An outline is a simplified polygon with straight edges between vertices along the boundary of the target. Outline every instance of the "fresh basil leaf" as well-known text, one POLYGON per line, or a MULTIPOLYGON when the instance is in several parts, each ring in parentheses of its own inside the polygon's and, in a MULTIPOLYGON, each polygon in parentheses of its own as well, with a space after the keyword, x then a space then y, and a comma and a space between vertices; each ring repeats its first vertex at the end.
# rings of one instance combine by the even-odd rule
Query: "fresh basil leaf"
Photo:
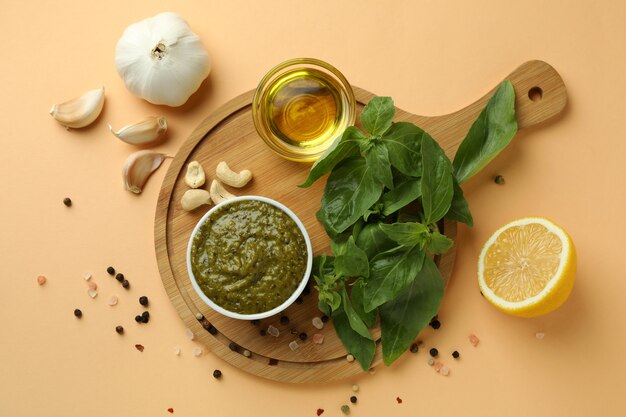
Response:
POLYGON ((334 274, 334 265, 335 257, 329 256, 322 254, 313 258, 312 268, 312 272, 314 276, 322 277, 327 275, 334 274))
POLYGON ((383 136, 383 142, 388 149, 389 159, 392 165, 398 170, 404 174, 416 177, 422 175, 421 164, 421 145, 422 137, 425 133, 423 130, 411 123, 405 122, 399 122, 392 125, 383 136))
POLYGON ((420 223, 393 223, 391 224, 380 224, 379 226, 384 233, 392 240, 404 247, 412 247, 419 244, 422 249, 428 238, 429 232, 428 227, 420 223))
POLYGON ((383 214, 387 216, 395 212, 421 197, 421 183, 419 179, 414 179, 401 183, 393 189, 383 194, 381 198, 383 205, 383 214))
POLYGON ((371 329, 376 325, 377 311, 376 309, 366 313, 364 309, 364 292, 365 282, 362 278, 353 283, 351 289, 351 293, 352 305, 355 311, 363 321, 367 327, 371 329))
POLYGON ((382 184, 374 179, 370 169, 363 158, 357 157, 343 161, 339 167, 333 170, 328 179, 322 198, 322 207, 325 224, 336 233, 341 233, 356 222, 379 198, 383 189, 382 184))
POLYGON ((342 253, 337 256, 335 260, 335 270, 338 275, 346 277, 359 277, 359 276, 367 278, 369 275, 369 265, 366 253, 355 244, 354 236, 350 236, 346 242, 342 247, 342 253))
POLYGON ((370 276, 366 284, 364 291, 364 307, 366 312, 371 311, 383 304, 397 297, 407 285, 411 283, 415 278, 422 266, 425 255, 418 247, 408 248, 399 247, 380 254, 374 257, 370 263, 370 276))
POLYGON ((348 318, 349 323, 351 328, 363 337, 372 340, 374 340, 369 332, 368 328, 356 311, 354 309, 351 301, 344 286, 341 290, 341 297, 345 313, 348 318))
POLYGON ((450 207, 453 195, 453 179, 452 168, 449 160, 441 148, 429 135, 425 134, 422 138, 422 176, 421 181, 422 203, 426 224, 434 223, 441 219, 448 211, 450 207))
POLYGON ((341 302, 342 302, 340 294, 336 292, 331 292, 331 298, 329 302, 330 307, 333 312, 338 310, 341 306, 341 302))
POLYGON ((306 188, 313 184, 318 179, 333 169, 341 161, 353 156, 358 155, 359 151, 359 144, 367 140, 366 136, 355 126, 350 126, 344 131, 342 135, 332 146, 327 149, 313 165, 305 182, 297 187, 306 188))
POLYGON ((357 361, 361 366, 363 370, 368 370, 372 362, 376 348, 376 343, 372 340, 362 336, 360 334, 353 330, 346 314, 341 308, 333 314, 333 325, 338 336, 349 353, 353 355, 357 361))
POLYGON ((356 239, 355 244, 364 251, 369 259, 396 246, 395 242, 389 239, 379 227, 377 223, 371 223, 365 225, 356 239))
POLYGON ((498 153, 508 145, 517 131, 518 126, 515 116, 515 92, 510 81, 505 80, 499 86, 485 107, 471 127, 466 137, 460 145, 455 156, 453 164, 455 174, 459 183, 463 183, 489 163, 498 153))
POLYGON ((434 254, 441 254, 446 252, 452 247, 454 242, 450 239, 444 235, 436 231, 431 233, 428 239, 426 246, 429 251, 434 254))
POLYGON ((366 162, 371 171, 374 178, 390 189, 394 188, 393 180, 390 162, 387 148, 381 143, 375 143, 367 152, 365 156, 366 162))
POLYGON ((463 223, 471 227, 473 226, 473 220, 467 201, 465 200, 463 192, 456 178, 453 178, 453 196, 450 208, 448 212, 446 213, 445 218, 449 220, 456 221, 463 223))
POLYGON ((429 257, 425 257, 421 271, 408 287, 396 298, 382 305, 379 310, 381 318, 381 339, 384 364, 389 365, 405 352, 420 332, 438 312, 443 296, 444 288, 440 273, 433 261, 429 257))
POLYGON ((321 312, 327 316, 331 316, 332 314, 332 310, 328 303, 320 296, 318 300, 318 308, 321 312))
POLYGON ((373 135, 380 136, 390 127, 395 113, 395 109, 393 101, 391 97, 373 97, 368 103, 363 110, 361 116, 361 122, 366 131, 373 135))

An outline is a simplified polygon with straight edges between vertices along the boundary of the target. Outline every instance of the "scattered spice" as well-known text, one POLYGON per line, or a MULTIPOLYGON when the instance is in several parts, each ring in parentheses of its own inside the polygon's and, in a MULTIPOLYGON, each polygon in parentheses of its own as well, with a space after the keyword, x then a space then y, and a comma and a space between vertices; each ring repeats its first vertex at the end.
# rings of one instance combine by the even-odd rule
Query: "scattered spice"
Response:
POLYGON ((116 295, 112 295, 108 300, 107 302, 109 306, 113 306, 117 305, 117 304, 119 300, 117 296, 116 295))
POLYGON ((193 332, 189 329, 187 328, 185 331, 187 336, 189 339, 190 340, 194 340, 195 336, 193 332))
POLYGON ((352 384, 352 388, 351 386, 353 392, 358 392, 359 390, 359 386, 355 384, 353 386, 352 384))
POLYGON ((280 318, 280 322, 282 325, 286 325, 289 324, 290 321, 288 317, 286 316, 281 316, 280 318))
POLYGON ((260 320, 256 319, 252 320, 249 322, 254 326, 258 326, 260 324, 260 320))
POLYGON ((245 357, 249 357, 251 356, 251 352, 249 350, 245 350, 244 349, 243 354, 245 357))
POLYGON ((303 341, 307 340, 308 336, 306 333, 303 332, 299 334, 299 339, 303 341))
POLYGON ((425 344, 422 340, 418 340, 417 342, 418 348, 422 348, 426 345, 425 344))
POLYGON ((144 346, 140 344, 135 344, 136 349, 141 352, 145 351, 144 350, 144 346))
POLYGON ((37 278, 37 282, 40 286, 45 284, 47 280, 46 276, 42 275, 39 275, 37 278))
POLYGON ((125 278, 122 282, 122 287, 126 289, 128 289, 130 286, 129 281, 126 279, 125 278))
POLYGON ((294 335, 298 334, 298 330, 295 328, 291 328, 290 330, 290 334, 294 335))
POLYGON ((452 352, 452 357, 456 359, 458 359, 460 356, 459 352, 455 350, 456 351, 452 352))
POLYGON ((94 290, 98 289, 97 288, 97 283, 94 281, 89 281, 88 284, 88 288, 94 290))
POLYGON ((413 353, 417 353, 418 351, 418 347, 417 343, 413 343, 410 347, 410 351, 413 353))
POLYGON ((535 337, 539 340, 540 340, 544 339, 545 335, 545 333, 541 332, 537 332, 535 335, 535 337))
POLYGON ((348 354, 346 357, 346 360, 349 362, 353 362, 355 359, 353 355, 352 354, 348 354))
POLYGON ((213 371, 213 377, 217 379, 221 378, 222 376, 222 372, 218 369, 217 369, 213 371))
POLYGON ((143 322, 142 321, 142 316, 140 315, 136 315, 135 317, 135 321, 139 323, 143 322))
POLYGON ((304 300, 303 299, 303 298, 299 296, 295 301, 295 304, 299 304, 298 305, 302 304, 304 300))
POLYGON ((433 366, 435 362, 434 359, 431 358, 427 360, 429 361, 427 362, 429 366, 433 366))
POLYGON ((121 283, 123 282, 125 278, 123 274, 121 273, 119 273, 115 275, 115 279, 119 282, 121 283))
POLYGON ((264 336, 266 335, 266 331, 265 329, 261 329, 259 332, 260 336, 264 336))
POLYGON ((324 341, 324 335, 320 333, 315 333, 317 334, 314 334, 312 339, 314 344, 322 344, 324 341))
POLYGON ((441 324, 439 320, 438 319, 434 319, 430 322, 430 326, 434 329, 436 330, 439 329, 441 326, 441 324))
POLYGON ((181 352, 181 351, 180 347, 175 347, 174 350, 174 352, 176 356, 180 356, 181 352))
POLYGON ((350 407, 347 405, 342 405, 341 408, 342 413, 346 414, 350 414, 350 407))
POLYGON ((323 315, 321 318, 322 322, 324 323, 328 322, 329 318, 327 315, 323 315))
POLYGON ((439 372, 443 366, 443 363, 439 361, 435 361, 434 367, 435 371, 439 372))
POLYGON ((505 180, 503 176, 501 175, 496 175, 494 178, 494 182, 499 185, 503 185, 505 184, 505 180))
POLYGON ((478 337, 475 335, 474 334, 470 334, 469 336, 469 340, 471 344, 475 347, 478 345, 479 341, 478 337))
POLYGON ((316 329, 321 330, 324 326, 324 322, 318 317, 314 317, 312 320, 312 324, 316 329))
POLYGON ((63 200, 63 204, 68 207, 71 207, 72 205, 72 201, 69 197, 65 197, 63 200))
POLYGON ((98 294, 96 290, 94 289, 90 289, 87 291, 88 295, 92 298, 95 298, 97 295, 98 294))
POLYGON ((212 325, 209 325, 208 330, 211 335, 216 335, 218 332, 216 328, 212 325))
POLYGON ((295 341, 293 341, 289 343, 289 348, 293 351, 295 351, 299 346, 297 342, 295 341))
POLYGON ((429 350, 429 354, 433 357, 437 357, 438 355, 438 350, 436 348, 432 348, 429 350))
POLYGON ((87 272, 84 272, 83 275, 83 277, 85 281, 89 281, 92 277, 91 273, 87 272))
POLYGON ((193 351, 193 355, 197 357, 201 356, 203 352, 203 350, 199 347, 194 347, 193 351))
POLYGON ((270 358, 268 362, 268 365, 272 366, 276 366, 278 364, 278 360, 276 359, 270 358))
POLYGON ((354 404, 356 404, 358 399, 357 398, 357 397, 353 395, 353 396, 350 397, 350 402, 354 404))
POLYGON ((170 407, 170 408, 167 409, 168 412, 173 413, 174 413, 174 409, 170 407))
POLYGON ((446 376, 448 376, 450 371, 448 367, 444 365, 444 366, 441 367, 440 371, 439 371, 441 375, 446 376))
POLYGON ((144 311, 141 316, 142 320, 141 319, 142 323, 148 323, 150 318, 150 313, 148 311, 144 311))
POLYGON ((229 349, 232 351, 237 352, 239 350, 239 346, 234 342, 231 341, 229 344, 229 349))
POLYGON ((200 320, 204 319, 204 317, 202 313, 198 312, 195 316, 197 320, 202 321, 200 320))
POLYGON ((124 332, 124 328, 120 325, 119 325, 115 327, 115 331, 119 334, 123 334, 124 332))
POLYGON ((108 268, 107 266, 106 272, 110 275, 112 276, 115 275, 115 271, 114 267, 110 266, 108 268))
POLYGON ((399 397, 397 397, 396 400, 398 404, 401 404, 403 402, 401 398, 399 397))
POLYGON ((80 318, 82 317, 82 311, 79 309, 75 309, 74 312, 75 317, 80 318))
POLYGON ((267 331, 267 333, 275 337, 277 337, 280 335, 280 331, 275 327, 271 325, 269 325, 267 331))
POLYGON ((149 302, 148 297, 144 296, 140 296, 142 297, 139 297, 139 303, 143 306, 148 306, 149 302))
POLYGON ((324 409, 318 408, 316 412, 317 416, 319 416, 324 413, 324 409))

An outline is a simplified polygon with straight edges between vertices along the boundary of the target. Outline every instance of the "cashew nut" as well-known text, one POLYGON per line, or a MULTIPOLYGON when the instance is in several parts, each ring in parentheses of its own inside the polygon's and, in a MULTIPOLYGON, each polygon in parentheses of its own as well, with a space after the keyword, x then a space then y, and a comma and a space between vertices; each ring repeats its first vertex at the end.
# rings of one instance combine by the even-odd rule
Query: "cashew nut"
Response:
POLYGON ((181 204, 183 209, 187 211, 191 211, 203 205, 209 205, 212 203, 210 195, 208 191, 201 189, 190 189, 185 192, 181 200, 181 204))
POLYGON ((193 161, 188 164, 187 171, 185 177, 185 181, 188 186, 195 189, 200 187, 204 184, 206 179, 204 171, 202 167, 198 161, 193 161))
POLYGON ((210 196, 214 203, 218 204, 224 201, 237 197, 236 196, 226 191, 218 180, 213 180, 210 187, 210 196))
POLYGON ((222 160, 217 166, 216 170, 216 174, 217 178, 226 184, 236 188, 240 188, 246 185, 252 178, 252 174, 250 170, 242 170, 241 172, 237 173, 231 170, 226 162, 222 160))

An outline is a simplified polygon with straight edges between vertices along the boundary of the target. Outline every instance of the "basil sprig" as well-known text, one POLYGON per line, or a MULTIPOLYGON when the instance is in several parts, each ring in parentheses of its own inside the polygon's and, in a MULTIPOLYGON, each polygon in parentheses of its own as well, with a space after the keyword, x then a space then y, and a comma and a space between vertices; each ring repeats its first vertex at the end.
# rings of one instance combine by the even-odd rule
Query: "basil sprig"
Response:
POLYGON ((460 185, 485 166, 511 141, 517 130, 514 108, 515 96, 511 83, 505 80, 496 90, 460 145, 452 163, 440 146, 428 133, 413 124, 405 122, 393 123, 395 108, 390 97, 375 97, 362 109, 361 122, 367 133, 354 126, 348 127, 342 136, 313 166, 302 187, 307 187, 326 174, 330 172, 317 216, 331 238, 332 255, 316 257, 312 274, 319 292, 319 309, 332 318, 337 334, 348 351, 353 354, 364 370, 368 369, 373 359, 376 346, 370 331, 380 316, 383 359, 388 366, 405 351, 438 311, 443 295, 443 279, 431 257, 444 253, 452 247, 453 241, 441 233, 438 224, 443 218, 473 226, 473 220, 460 185))

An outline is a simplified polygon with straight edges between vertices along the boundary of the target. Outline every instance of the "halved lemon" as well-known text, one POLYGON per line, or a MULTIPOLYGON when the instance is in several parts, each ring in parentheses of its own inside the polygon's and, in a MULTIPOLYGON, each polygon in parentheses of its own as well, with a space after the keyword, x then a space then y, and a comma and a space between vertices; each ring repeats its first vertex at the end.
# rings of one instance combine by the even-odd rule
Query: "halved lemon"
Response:
POLYGON ((551 221, 541 217, 529 217, 513 221, 500 228, 486 242, 480 254, 478 262, 478 278, 481 291, 486 299, 500 310, 513 315, 525 317, 533 317, 551 312, 562 304, 568 297, 573 287, 576 270, 576 254, 574 245, 569 235, 560 227, 551 221))

